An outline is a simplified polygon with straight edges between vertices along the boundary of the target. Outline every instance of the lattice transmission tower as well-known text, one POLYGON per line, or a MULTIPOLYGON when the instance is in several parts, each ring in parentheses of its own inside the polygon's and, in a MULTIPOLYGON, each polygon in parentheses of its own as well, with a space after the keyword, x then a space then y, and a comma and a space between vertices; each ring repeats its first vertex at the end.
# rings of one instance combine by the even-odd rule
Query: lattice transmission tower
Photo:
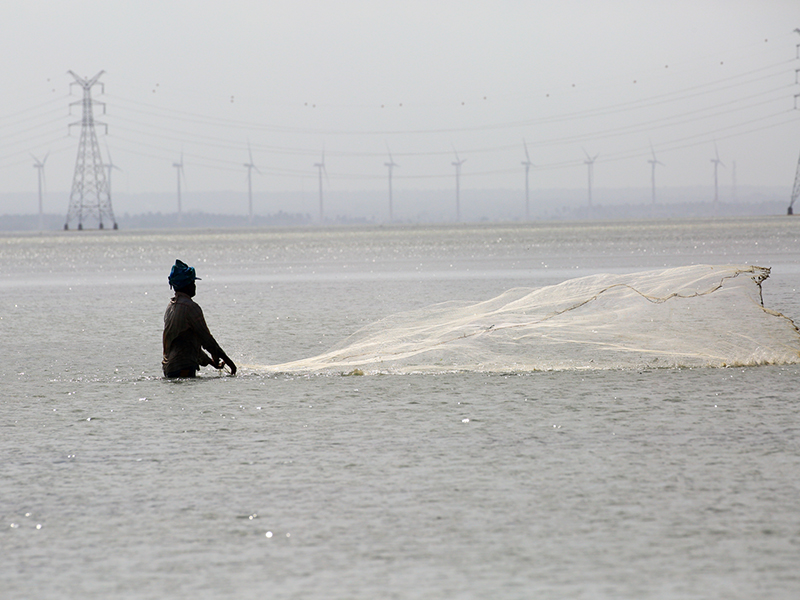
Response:
MULTIPOLYGON (((76 80, 69 85, 80 85, 84 91, 82 101, 73 102, 70 106, 82 104, 82 119, 68 126, 82 125, 68 210, 64 228, 68 230, 71 222, 77 221, 77 229, 82 230, 87 218, 96 218, 99 229, 104 229, 105 224, 112 223, 114 229, 118 229, 111 203, 110 191, 95 129, 95 124, 105 126, 107 134, 107 124, 94 121, 93 104, 101 104, 105 114, 105 103, 93 100, 91 94, 92 87, 97 84, 103 70, 92 78, 82 78, 70 70, 69 72, 76 80)), ((99 84, 104 92, 103 83, 99 84)))

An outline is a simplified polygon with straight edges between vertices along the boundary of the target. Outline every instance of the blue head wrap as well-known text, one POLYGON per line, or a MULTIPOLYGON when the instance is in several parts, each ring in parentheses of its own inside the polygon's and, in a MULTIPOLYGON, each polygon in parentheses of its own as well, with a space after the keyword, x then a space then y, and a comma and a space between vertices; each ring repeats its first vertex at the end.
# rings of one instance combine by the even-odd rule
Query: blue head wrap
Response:
POLYGON ((173 265, 168 279, 170 287, 177 290, 186 286, 201 278, 196 277, 195 269, 187 265, 180 260, 176 260, 175 264, 173 265))

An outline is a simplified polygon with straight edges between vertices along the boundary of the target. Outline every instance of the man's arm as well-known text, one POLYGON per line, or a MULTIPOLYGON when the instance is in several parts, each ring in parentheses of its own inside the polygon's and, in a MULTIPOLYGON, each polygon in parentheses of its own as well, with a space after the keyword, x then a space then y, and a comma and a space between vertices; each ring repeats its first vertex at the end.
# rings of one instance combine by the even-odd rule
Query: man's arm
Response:
POLYGON ((216 341, 208 328, 201 307, 195 303, 196 310, 192 311, 191 319, 193 327, 200 338, 202 346, 212 355, 209 364, 218 369, 223 368, 224 364, 228 364, 232 374, 236 373, 237 367, 222 349, 216 341))

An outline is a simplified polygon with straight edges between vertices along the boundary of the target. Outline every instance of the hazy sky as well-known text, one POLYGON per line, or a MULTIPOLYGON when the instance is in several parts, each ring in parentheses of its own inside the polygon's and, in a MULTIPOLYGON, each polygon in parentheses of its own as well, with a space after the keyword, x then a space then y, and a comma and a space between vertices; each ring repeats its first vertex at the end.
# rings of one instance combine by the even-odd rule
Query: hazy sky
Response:
POLYGON ((105 69, 93 97, 106 103, 107 115, 97 106, 101 147, 123 171, 114 173, 114 190, 132 193, 175 190, 176 163, 183 152, 187 190, 245 190, 248 140, 261 175, 252 180, 255 191, 315 190, 323 146, 331 190, 386 189, 388 146, 396 163, 394 189, 452 188, 456 149, 462 163, 463 189, 524 187, 524 138, 531 157, 531 188, 586 187, 585 153, 595 156, 595 187, 649 187, 651 143, 660 162, 656 179, 661 186, 712 185, 715 141, 726 169, 720 169, 720 181, 729 185, 734 161, 738 184, 791 186, 800 149, 800 87, 797 82, 800 6, 798 0, 542 1, 339 1, 9 0, 0 4, 3 84, 0 88, 0 192, 36 191, 36 174, 30 154, 49 155, 46 166, 48 191, 70 189, 80 129, 67 125, 80 119, 80 90, 67 70, 89 77, 105 69))

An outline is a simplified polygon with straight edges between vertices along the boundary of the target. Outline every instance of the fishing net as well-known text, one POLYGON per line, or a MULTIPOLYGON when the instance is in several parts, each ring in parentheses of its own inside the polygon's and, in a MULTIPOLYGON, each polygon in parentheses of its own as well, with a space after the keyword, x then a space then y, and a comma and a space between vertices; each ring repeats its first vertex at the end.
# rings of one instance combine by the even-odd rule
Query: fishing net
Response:
POLYGON ((545 370, 762 365, 800 363, 800 333, 790 319, 763 306, 761 284, 769 275, 769 269, 755 266, 719 266, 701 265, 622 275, 592 275, 537 289, 514 288, 486 302, 448 302, 390 316, 361 329, 326 353, 310 358, 263 368, 272 372, 382 372, 391 373, 465 371, 492 372, 522 372, 545 370))

